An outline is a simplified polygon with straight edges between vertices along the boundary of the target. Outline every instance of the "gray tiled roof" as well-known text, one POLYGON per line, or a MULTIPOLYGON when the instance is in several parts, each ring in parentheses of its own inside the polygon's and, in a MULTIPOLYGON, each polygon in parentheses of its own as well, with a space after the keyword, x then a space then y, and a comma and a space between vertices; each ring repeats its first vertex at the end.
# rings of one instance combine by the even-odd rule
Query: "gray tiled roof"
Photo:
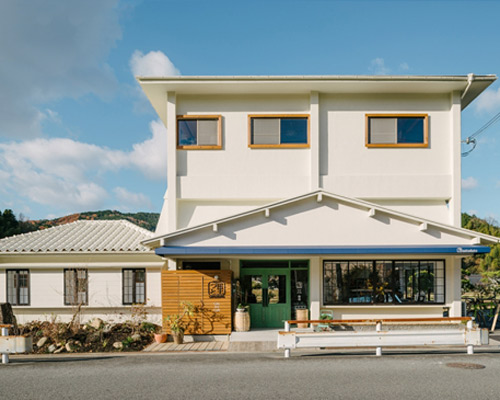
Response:
POLYGON ((152 237, 154 233, 125 220, 80 220, 74 222, 38 231, 8 237, 0 240, 0 252, 7 253, 60 252, 66 253, 77 252, 147 252, 151 250, 139 243, 144 240, 152 237))

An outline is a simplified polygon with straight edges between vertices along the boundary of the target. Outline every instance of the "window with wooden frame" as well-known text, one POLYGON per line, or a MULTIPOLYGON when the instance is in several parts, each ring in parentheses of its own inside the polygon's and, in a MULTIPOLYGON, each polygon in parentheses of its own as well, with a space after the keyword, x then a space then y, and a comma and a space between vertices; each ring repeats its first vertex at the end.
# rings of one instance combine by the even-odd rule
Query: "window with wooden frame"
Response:
POLYGON ((428 147, 428 114, 366 114, 366 147, 428 147))
POLYGON ((88 305, 88 269, 64 269, 64 305, 88 305))
POLYGON ((145 304, 146 300, 146 295, 145 284, 146 274, 145 269, 123 269, 123 304, 126 305, 141 304, 145 304))
POLYGON ((222 117, 218 115, 177 115, 177 149, 222 149, 222 117))
POLYGON ((309 115, 269 115, 249 115, 249 148, 300 148, 309 147, 309 115))
POLYGON ((7 302, 13 305, 17 306, 30 305, 30 287, 29 270, 6 270, 7 278, 7 302))

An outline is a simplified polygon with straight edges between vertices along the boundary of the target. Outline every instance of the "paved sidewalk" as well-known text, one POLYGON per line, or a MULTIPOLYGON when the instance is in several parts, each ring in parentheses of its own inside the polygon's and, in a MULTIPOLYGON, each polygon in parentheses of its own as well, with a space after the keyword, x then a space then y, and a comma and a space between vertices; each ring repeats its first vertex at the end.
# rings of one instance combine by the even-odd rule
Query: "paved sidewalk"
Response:
POLYGON ((176 344, 172 342, 162 343, 154 343, 149 346, 142 351, 146 352, 177 352, 188 351, 192 352, 209 351, 227 351, 229 346, 229 341, 205 341, 203 342, 192 342, 181 344, 176 344))

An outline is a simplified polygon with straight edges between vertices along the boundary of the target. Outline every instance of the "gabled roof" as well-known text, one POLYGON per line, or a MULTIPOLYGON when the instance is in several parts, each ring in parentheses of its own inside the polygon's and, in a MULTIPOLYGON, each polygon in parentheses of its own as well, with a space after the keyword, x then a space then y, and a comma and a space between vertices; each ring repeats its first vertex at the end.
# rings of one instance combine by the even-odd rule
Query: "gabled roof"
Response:
POLYGON ((126 220, 81 220, 46 229, 0 239, 0 253, 81 253, 110 252, 114 253, 121 252, 150 252, 148 248, 142 245, 141 241, 149 239, 155 234, 126 220))
MULTIPOLYGON (((349 207, 364 211, 368 217, 384 216, 414 226, 416 231, 429 232, 441 232, 449 238, 457 237, 457 244, 463 244, 464 240, 473 245, 500 243, 500 238, 430 220, 400 212, 361 200, 338 195, 321 190, 317 190, 303 195, 276 202, 247 211, 199 225, 179 230, 166 234, 153 237, 144 241, 143 244, 155 248, 165 245, 177 246, 188 238, 195 239, 191 241, 195 247, 198 237, 209 230, 215 235, 222 232, 226 226, 230 229, 231 225, 235 226, 251 217, 257 218, 264 215, 268 217, 288 207, 292 207, 303 201, 313 199, 319 203, 329 199, 349 207)), ((234 246, 243 245, 234 240, 234 246)), ((446 244, 436 240, 434 244, 446 244)))

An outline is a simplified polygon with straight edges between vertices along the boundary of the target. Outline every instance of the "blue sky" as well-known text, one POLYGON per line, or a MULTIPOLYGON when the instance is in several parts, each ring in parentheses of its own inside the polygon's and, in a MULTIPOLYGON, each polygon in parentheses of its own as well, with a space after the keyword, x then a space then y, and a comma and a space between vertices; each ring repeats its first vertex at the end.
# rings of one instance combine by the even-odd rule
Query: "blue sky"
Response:
MULTIPOLYGON (((134 74, 231 75, 303 75, 372 74, 403 75, 500 74, 500 1, 337 1, 333 0, 175 1, 130 1, 107 0, 85 1, 49 1, 5 0, 0 3, 0 202, 0 209, 9 208, 32 219, 50 218, 76 212, 111 208, 127 212, 142 211, 160 211, 166 186, 165 130, 135 81, 134 74)), ((500 221, 500 126, 499 122, 479 137, 477 148, 463 160, 462 210, 500 221)), ((500 84, 496 83, 463 113, 462 130, 464 139, 500 111, 500 84)))

